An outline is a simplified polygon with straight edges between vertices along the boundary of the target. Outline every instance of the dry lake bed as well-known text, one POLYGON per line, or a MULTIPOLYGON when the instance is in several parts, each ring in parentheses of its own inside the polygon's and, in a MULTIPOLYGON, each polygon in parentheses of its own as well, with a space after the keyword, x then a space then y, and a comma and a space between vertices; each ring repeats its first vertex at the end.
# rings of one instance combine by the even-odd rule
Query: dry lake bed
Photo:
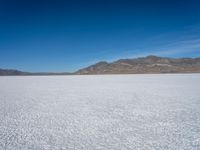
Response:
POLYGON ((169 74, 155 75, 151 75, 104 75, 62 76, 32 76, 0 77, 0 150, 66 150, 148 150, 200 150, 200 74, 169 74))

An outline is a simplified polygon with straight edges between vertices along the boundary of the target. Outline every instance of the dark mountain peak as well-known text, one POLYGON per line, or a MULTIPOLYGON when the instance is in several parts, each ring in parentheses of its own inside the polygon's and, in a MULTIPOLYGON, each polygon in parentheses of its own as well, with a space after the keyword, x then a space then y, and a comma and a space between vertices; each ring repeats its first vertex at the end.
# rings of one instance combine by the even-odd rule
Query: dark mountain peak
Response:
POLYGON ((160 59, 162 58, 154 55, 149 55, 144 58, 154 60, 160 59))
POLYGON ((105 61, 101 61, 97 63, 94 65, 100 66, 104 65, 108 65, 109 63, 105 61))
POLYGON ((160 57, 153 55, 148 55, 150 56, 136 58, 122 59, 120 59, 114 62, 115 63, 135 63, 139 62, 152 61, 156 61, 162 59, 162 57, 160 57))

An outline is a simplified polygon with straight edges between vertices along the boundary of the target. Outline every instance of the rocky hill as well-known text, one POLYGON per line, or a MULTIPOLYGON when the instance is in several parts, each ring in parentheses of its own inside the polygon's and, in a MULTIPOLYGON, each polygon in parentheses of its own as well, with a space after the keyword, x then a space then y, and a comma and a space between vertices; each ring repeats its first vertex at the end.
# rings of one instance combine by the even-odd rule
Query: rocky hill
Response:
POLYGON ((10 69, 0 69, 0 76, 13 75, 69 75, 76 74, 74 75, 95 74, 138 74, 159 73, 200 73, 200 57, 196 58, 173 58, 161 57, 150 55, 150 56, 131 59, 122 59, 109 63, 105 61, 102 61, 88 67, 79 70, 73 73, 66 73, 68 72, 60 73, 54 73, 42 72, 36 73, 24 72, 16 70, 10 69))
POLYGON ((76 72, 75 74, 132 74, 159 73, 199 73, 200 71, 200 58, 175 58, 159 57, 151 55, 150 56, 137 58, 131 59, 121 59, 111 63, 105 62, 106 61, 99 62, 86 68, 81 69, 76 72))

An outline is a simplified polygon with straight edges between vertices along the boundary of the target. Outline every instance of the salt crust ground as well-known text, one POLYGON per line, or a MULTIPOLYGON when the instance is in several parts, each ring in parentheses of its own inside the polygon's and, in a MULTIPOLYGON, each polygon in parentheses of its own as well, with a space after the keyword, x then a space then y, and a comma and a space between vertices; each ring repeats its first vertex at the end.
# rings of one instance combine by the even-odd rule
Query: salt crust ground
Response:
POLYGON ((54 76, 0 77, 0 149, 3 150, 46 150, 50 149, 55 150, 101 150, 138 150, 168 150, 200 150, 200 74, 166 74, 164 75, 125 75, 73 76, 54 76))

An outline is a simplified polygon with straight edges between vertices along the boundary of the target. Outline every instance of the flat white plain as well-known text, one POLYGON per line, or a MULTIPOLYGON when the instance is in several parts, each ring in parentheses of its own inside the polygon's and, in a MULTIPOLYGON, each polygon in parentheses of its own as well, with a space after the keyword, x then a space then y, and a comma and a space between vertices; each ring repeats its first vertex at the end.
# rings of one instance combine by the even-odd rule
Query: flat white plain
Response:
POLYGON ((64 149, 71 150, 101 150, 129 150, 137 149, 146 150, 175 149, 196 150, 200 150, 200 74, 163 74, 161 75, 104 75, 72 76, 38 76, 0 77, 0 149, 12 150, 15 149, 20 150, 27 149, 36 150, 45 149, 60 150, 64 149))

